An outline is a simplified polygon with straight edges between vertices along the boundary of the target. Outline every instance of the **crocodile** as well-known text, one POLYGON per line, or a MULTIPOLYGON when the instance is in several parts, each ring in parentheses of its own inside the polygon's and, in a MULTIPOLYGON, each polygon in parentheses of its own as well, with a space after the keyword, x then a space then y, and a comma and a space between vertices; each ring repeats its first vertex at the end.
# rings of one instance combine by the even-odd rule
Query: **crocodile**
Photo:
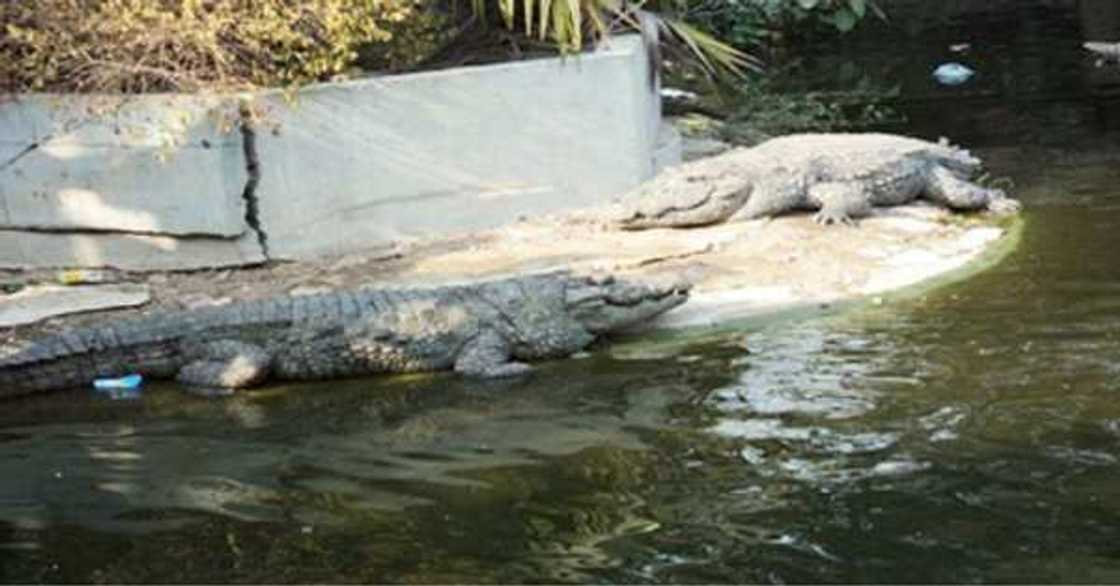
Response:
POLYGON ((944 139, 937 143, 896 135, 872 133, 798 134, 772 139, 751 148, 737 148, 723 154, 673 167, 629 193, 608 214, 608 222, 624 229, 702 226, 734 219, 759 219, 798 210, 817 210, 815 220, 822 224, 847 223, 870 214, 874 206, 900 205, 922 198, 955 210, 989 210, 1002 213, 1015 213, 1020 205, 1001 190, 982 187, 969 179, 979 172, 981 161, 966 150, 952 146, 944 139))
POLYGON ((152 378, 175 378, 187 388, 202 393, 226 394, 270 380, 315 380, 383 373, 400 373, 453 369, 462 374, 485 377, 513 376, 529 371, 528 361, 570 356, 603 335, 642 323, 687 301, 688 283, 646 283, 609 276, 579 276, 565 271, 431 288, 339 291, 303 296, 285 296, 189 310, 171 311, 66 330, 31 342, 27 347, 0 359, 0 398, 87 385, 94 379, 136 374, 152 378))

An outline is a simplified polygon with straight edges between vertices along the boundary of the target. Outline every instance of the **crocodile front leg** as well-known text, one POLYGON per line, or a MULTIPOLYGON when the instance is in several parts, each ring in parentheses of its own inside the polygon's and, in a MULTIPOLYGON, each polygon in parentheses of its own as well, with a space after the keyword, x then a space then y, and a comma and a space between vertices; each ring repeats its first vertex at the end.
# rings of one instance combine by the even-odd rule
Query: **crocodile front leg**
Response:
POLYGON ((494 330, 484 329, 463 347, 455 361, 454 370, 464 375, 490 378, 516 376, 529 372, 533 368, 529 365, 511 360, 511 353, 509 345, 503 337, 494 330))
POLYGON ((814 185, 809 188, 808 193, 810 204, 820 208, 813 220, 822 225, 839 224, 853 224, 855 219, 870 215, 872 208, 868 194, 855 183, 827 182, 814 185))
POLYGON ((1002 190, 985 188, 960 178, 948 169, 937 164, 927 174, 926 188, 924 194, 930 200, 957 210, 971 210, 990 209, 997 212, 1009 212, 1018 210, 1019 206, 1018 202, 1007 197, 1002 190))
MULTIPOLYGON (((227 394, 231 391, 256 385, 264 381, 270 373, 271 357, 268 352, 257 346, 233 340, 222 340, 203 344, 188 350, 191 360, 180 369, 177 378, 179 382, 193 389, 206 390, 217 389, 219 394, 227 394)), ((205 394, 214 394, 207 390, 205 394)))

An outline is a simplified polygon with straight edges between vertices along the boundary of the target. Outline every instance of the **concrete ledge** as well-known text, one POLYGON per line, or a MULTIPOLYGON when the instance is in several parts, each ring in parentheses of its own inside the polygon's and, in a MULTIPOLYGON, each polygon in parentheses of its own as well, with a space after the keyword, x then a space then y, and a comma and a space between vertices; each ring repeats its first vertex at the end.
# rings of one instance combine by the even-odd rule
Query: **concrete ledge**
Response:
POLYGON ((237 112, 235 100, 187 96, 138 96, 120 100, 79 96, 25 95, 0 107, 0 229, 97 230, 173 235, 210 235, 230 238, 244 232, 242 192, 247 179, 238 135, 220 132, 221 119, 237 112))
POLYGON ((162 95, 125 98, 26 95, 0 108, 0 268, 105 265, 137 269, 187 269, 257 261, 267 255, 277 259, 307 259, 409 240, 491 228, 525 217, 598 204, 652 177, 658 166, 679 162, 679 142, 660 130, 660 103, 641 38, 617 35, 602 49, 582 55, 314 85, 292 97, 277 91, 237 97, 162 95), (248 134, 237 133, 240 100, 250 99, 263 116, 248 134), (254 240, 241 237, 259 230, 269 249, 247 250, 254 240), (250 162, 259 163, 259 182, 250 181, 250 162))
MULTIPOLYGON (((638 36, 613 37, 610 48, 568 59, 548 59, 375 78, 308 88, 290 108, 281 94, 261 97, 272 123, 257 139, 262 174, 258 192, 262 222, 274 258, 311 258, 324 253, 340 253, 389 242, 490 228, 527 216, 597 204, 654 176, 660 120, 659 97, 650 84, 645 52, 638 36)), ((661 158, 674 163, 670 148, 661 158)))
POLYGON ((183 270, 256 264, 265 260, 253 234, 234 239, 204 238, 181 238, 138 234, 54 233, 0 230, 0 269, 24 269, 54 267, 112 267, 134 271, 156 271, 183 270))
POLYGON ((85 312, 133 307, 145 304, 150 300, 151 296, 147 286, 135 284, 112 284, 114 285, 61 287, 57 286, 35 287, 4 298, 0 308, 0 328, 12 327, 30 324, 49 318, 85 312))

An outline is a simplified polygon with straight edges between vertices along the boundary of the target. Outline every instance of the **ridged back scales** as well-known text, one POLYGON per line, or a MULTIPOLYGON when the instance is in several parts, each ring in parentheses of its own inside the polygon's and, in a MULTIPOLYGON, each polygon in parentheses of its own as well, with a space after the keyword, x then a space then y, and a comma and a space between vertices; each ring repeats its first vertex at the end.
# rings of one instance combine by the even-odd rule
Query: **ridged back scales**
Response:
POLYGON ((399 304, 435 296, 452 297, 472 294, 475 287, 463 286, 436 289, 348 291, 293 297, 284 296, 226 305, 160 313, 73 329, 39 339, 23 349, 0 359, 0 397, 89 384, 94 378, 127 374, 126 370, 142 371, 163 377, 172 376, 186 361, 180 350, 192 340, 204 342, 226 338, 263 344, 282 340, 286 331, 303 323, 323 327, 350 322, 369 312, 391 311, 399 304))
POLYGON ((980 161, 965 150, 950 145, 901 136, 875 133, 850 133, 818 134, 809 133, 785 136, 769 140, 747 151, 757 164, 783 167, 789 169, 815 169, 827 171, 831 180, 856 179, 899 170, 899 163, 906 159, 940 164, 966 175, 973 173, 980 167, 980 161))

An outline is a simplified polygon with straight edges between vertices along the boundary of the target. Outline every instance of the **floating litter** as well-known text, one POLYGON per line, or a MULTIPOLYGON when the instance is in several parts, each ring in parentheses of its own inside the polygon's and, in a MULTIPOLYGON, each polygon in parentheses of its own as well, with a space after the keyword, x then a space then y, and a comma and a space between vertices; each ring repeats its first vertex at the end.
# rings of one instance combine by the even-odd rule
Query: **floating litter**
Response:
POLYGON ((139 388, 143 382, 143 377, 139 373, 117 378, 101 378, 94 380, 93 385, 96 390, 100 391, 123 390, 131 390, 139 388))
POLYGON ((964 65, 954 62, 939 65, 933 72, 933 76, 937 81, 943 85, 953 86, 960 85, 966 82, 974 76, 976 72, 964 65))

